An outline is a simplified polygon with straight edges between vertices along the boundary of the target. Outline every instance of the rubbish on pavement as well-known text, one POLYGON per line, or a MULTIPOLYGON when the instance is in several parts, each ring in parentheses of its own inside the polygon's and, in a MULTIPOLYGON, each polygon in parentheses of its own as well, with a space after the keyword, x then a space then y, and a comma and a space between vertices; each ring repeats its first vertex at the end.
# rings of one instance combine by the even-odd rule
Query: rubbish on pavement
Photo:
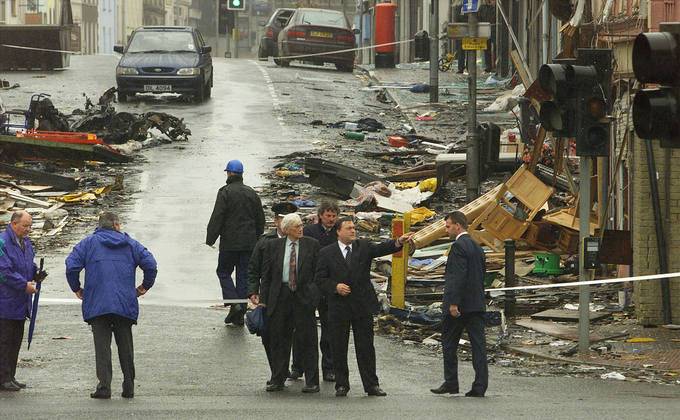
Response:
POLYGON ((657 342, 658 340, 652 338, 640 337, 634 337, 627 340, 626 341, 626 342, 631 343, 640 343, 657 342))
POLYGON ((607 379, 622 380, 620 381, 626 380, 626 376, 623 375, 617 372, 610 372, 608 373, 600 375, 601 379, 607 379))
POLYGON ((58 175, 21 167, 4 163, 0 163, 0 173, 7 174, 19 179, 30 180, 45 185, 51 186, 53 190, 63 190, 70 191, 78 188, 79 183, 77 179, 58 175))

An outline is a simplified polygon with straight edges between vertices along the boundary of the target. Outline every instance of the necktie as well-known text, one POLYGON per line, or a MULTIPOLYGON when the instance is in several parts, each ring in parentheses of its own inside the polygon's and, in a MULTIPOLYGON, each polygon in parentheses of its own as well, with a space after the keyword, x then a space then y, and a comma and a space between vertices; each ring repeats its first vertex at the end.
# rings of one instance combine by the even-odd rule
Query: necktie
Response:
POLYGON ((351 266, 351 257, 352 253, 351 248, 350 246, 346 246, 346 251, 345 260, 347 264, 347 265, 351 266))
POLYGON ((295 242, 290 245, 292 246, 290 255, 289 272, 289 281, 288 285, 291 291, 295 291, 297 288, 297 278, 296 263, 295 242))

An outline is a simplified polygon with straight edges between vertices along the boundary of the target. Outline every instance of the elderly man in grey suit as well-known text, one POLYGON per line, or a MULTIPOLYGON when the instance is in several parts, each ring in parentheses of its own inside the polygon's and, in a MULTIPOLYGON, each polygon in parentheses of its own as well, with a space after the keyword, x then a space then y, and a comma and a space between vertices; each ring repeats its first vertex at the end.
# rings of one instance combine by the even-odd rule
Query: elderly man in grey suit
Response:
POLYGON ((455 394, 459 393, 457 348, 464 328, 467 332, 472 348, 472 359, 475 377, 471 390, 464 395, 468 397, 484 397, 488 384, 488 373, 485 332, 484 333, 486 304, 484 291, 486 270, 486 258, 481 247, 467 232, 468 223, 465 215, 458 210, 448 214, 445 220, 448 236, 455 240, 450 250, 446 267, 445 286, 442 309, 444 316, 442 338, 445 382, 438 388, 430 389, 434 394, 455 394))
POLYGON ((284 238, 274 239, 267 242, 264 252, 261 291, 258 304, 266 307, 269 320, 272 376, 266 390, 272 392, 283 390, 285 381, 288 375, 288 368, 294 331, 300 341, 302 352, 301 356, 306 383, 301 392, 310 393, 319 392, 319 381, 317 331, 315 312, 321 295, 315 281, 315 273, 320 245, 316 239, 304 237, 302 221, 298 215, 293 213, 285 216, 281 222, 281 227, 286 234, 284 238))

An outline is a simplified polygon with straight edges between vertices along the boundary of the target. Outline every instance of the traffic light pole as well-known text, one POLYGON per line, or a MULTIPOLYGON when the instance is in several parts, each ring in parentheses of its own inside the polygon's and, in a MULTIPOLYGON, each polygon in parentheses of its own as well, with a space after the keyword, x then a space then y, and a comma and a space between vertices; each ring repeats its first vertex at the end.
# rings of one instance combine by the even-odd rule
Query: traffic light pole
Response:
POLYGON ((439 27, 438 21, 439 19, 439 0, 430 0, 430 20, 429 24, 430 30, 430 86, 429 95, 430 103, 438 103, 438 59, 439 27))
MULTIPOLYGON (((584 247, 584 238, 590 236, 590 223, 591 193, 590 181, 591 165, 591 158, 583 155, 580 159, 580 177, 579 210, 579 236, 580 248, 584 247)), ((590 287, 586 285, 579 287, 579 352, 583 354, 589 353, 590 342, 589 341, 589 295, 590 287)), ((579 263, 579 282, 590 281, 590 271, 584 267, 584 252, 582 248, 579 263)))
MULTIPOLYGON (((476 116, 476 100, 477 66, 476 62, 477 50, 462 51, 467 54, 468 82, 469 92, 468 96, 469 100, 469 108, 468 131, 466 139, 466 202, 470 203, 479 197, 480 171, 480 152, 479 141, 476 129, 477 125, 476 116)), ((476 12, 468 14, 468 20, 470 28, 470 37, 476 37, 478 28, 477 23, 478 21, 476 12)))

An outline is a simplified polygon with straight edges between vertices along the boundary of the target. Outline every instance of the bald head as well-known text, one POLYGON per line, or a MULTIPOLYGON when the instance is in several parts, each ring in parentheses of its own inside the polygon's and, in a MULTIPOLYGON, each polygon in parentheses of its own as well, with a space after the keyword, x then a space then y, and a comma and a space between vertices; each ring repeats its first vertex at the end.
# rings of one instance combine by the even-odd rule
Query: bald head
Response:
POLYGON ((27 237, 32 223, 32 218, 29 213, 23 210, 20 210, 13 213, 11 217, 11 222, 10 226, 15 234, 19 239, 23 239, 27 237))

